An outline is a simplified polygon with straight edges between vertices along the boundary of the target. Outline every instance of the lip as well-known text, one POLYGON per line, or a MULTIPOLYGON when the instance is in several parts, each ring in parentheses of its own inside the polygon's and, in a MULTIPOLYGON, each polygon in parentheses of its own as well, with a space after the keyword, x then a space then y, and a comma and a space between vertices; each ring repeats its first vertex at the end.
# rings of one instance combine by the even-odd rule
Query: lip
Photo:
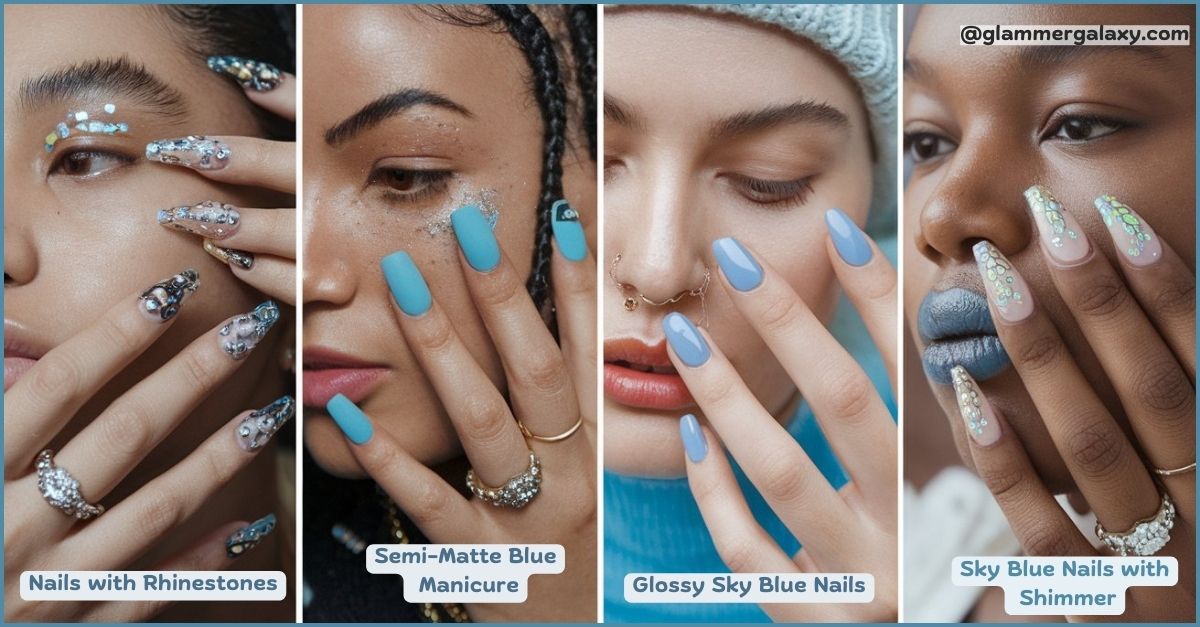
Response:
POLYGON ((4 390, 6 391, 28 372, 47 351, 35 345, 26 338, 26 334, 21 324, 5 318, 4 323, 4 390))
POLYGON ((989 379, 1005 370, 1010 364, 1009 358, 999 339, 984 296, 976 292, 962 288, 952 288, 944 291, 932 291, 925 296, 918 310, 918 330, 925 342, 922 360, 926 375, 935 382, 945 385, 951 385, 950 370, 956 365, 961 365, 978 381, 989 379))
POLYGON ((604 342, 604 388, 606 396, 619 403, 635 408, 659 410, 679 410, 696 404, 682 377, 673 371, 673 365, 668 357, 665 340, 653 345, 634 339, 617 339, 604 342), (670 372, 646 372, 647 367, 670 369, 670 372))
POLYGON ((382 364, 368 362, 324 346, 303 349, 303 404, 307 407, 324 408, 330 399, 339 393, 344 395, 355 403, 359 403, 375 389, 384 375, 388 372, 388 368, 382 364))

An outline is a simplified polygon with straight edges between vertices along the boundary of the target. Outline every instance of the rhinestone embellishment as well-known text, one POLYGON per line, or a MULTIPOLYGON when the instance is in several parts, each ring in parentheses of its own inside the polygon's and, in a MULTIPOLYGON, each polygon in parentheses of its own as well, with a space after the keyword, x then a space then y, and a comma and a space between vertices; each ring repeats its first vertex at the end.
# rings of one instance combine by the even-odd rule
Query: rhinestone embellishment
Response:
POLYGON ((40 492, 47 503, 63 512, 80 520, 86 520, 100 515, 105 511, 105 507, 90 504, 82 496, 78 482, 66 469, 56 466, 53 461, 53 452, 47 448, 37 455, 35 466, 38 478, 37 485, 40 492))
POLYGON ((526 470, 508 480, 503 486, 497 487, 486 486, 477 480, 473 469, 468 471, 466 478, 467 487, 474 495, 496 507, 508 507, 518 509, 524 507, 539 493, 542 480, 541 464, 534 452, 529 451, 529 465, 526 470))
POLYGON ((1159 510, 1154 516, 1137 522, 1130 530, 1124 533, 1114 533, 1106 531, 1100 523, 1096 522, 1095 533, 1109 548, 1122 556, 1134 555, 1139 556, 1148 556, 1153 555, 1163 548, 1170 539, 1170 532, 1173 528, 1175 516, 1175 507, 1169 496, 1164 492, 1159 510))
POLYGON ((951 370, 951 377, 961 415, 969 430, 977 436, 982 436, 984 427, 989 424, 982 411, 978 388, 965 369, 961 366, 956 365, 951 370))

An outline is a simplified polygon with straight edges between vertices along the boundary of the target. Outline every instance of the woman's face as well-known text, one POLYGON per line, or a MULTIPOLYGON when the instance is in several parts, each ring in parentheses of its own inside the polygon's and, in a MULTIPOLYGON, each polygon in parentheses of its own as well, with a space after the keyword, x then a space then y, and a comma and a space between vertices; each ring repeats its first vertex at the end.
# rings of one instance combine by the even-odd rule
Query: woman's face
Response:
POLYGON ((825 246, 824 211, 836 206, 863 224, 870 203, 872 165, 866 115, 855 85, 837 63, 793 35, 727 17, 690 11, 633 9, 607 12, 605 27, 605 138, 606 258, 601 263, 629 288, 622 292, 610 278, 604 285, 606 467, 614 471, 649 476, 682 475, 684 455, 678 434, 679 416, 698 411, 667 359, 661 318, 677 309, 701 324, 707 312, 707 329, 766 409, 780 415, 796 390, 760 338, 737 312, 720 285, 711 251, 712 240, 733 235, 784 276, 821 319, 828 319, 835 307, 835 283, 825 246), (702 285, 706 270, 714 276, 704 299, 687 295, 675 305, 658 307, 642 303, 632 312, 623 307, 627 295, 661 301, 702 285), (643 373, 651 366, 667 374, 643 373))
MULTIPOLYGON (((541 190, 542 120, 531 90, 527 58, 505 30, 448 23, 424 9, 392 6, 314 6, 305 11, 305 71, 308 84, 337 86, 333 89, 305 89, 305 140, 304 295, 305 441, 319 464, 340 476, 363 476, 340 431, 324 412, 325 402, 343 392, 420 460, 433 465, 462 453, 445 411, 400 332, 378 261, 391 252, 404 249, 414 258, 439 305, 451 315, 457 333, 495 384, 503 386, 500 361, 466 289, 449 215, 459 207, 472 202, 497 215, 495 230, 502 247, 521 272, 530 268, 536 224, 535 210, 541 190)), ((567 196, 589 222, 594 213, 594 174, 584 146, 573 142, 564 164, 567 196)))
MULTIPOLYGON (((227 266, 203 252, 199 239, 158 226, 157 209, 215 200, 250 207, 273 206, 244 188, 218 185, 189 170, 146 161, 143 153, 149 140, 195 135, 255 135, 259 132, 246 99, 237 86, 206 69, 205 61, 176 43, 184 33, 154 8, 135 6, 5 6, 5 356, 39 357, 82 330, 115 304, 189 267, 198 270, 202 283, 165 335, 96 396, 52 445, 56 449, 121 394, 224 319, 250 310, 265 297, 234 278, 227 266), (91 119, 128 124, 128 132, 111 135, 74 132, 46 151, 46 138, 66 116, 67 112, 88 111, 91 119)), ((156 474, 252 403, 279 396, 277 333, 267 338, 236 374, 187 418, 142 468, 156 474)), ((27 369, 6 362, 5 389, 27 369)))
POLYGON ((1053 319, 1088 380, 1122 423, 1127 425, 1117 397, 1082 334, 1056 292, 1045 267, 1023 191, 1036 183, 1047 187, 1082 226, 1093 245, 1116 265, 1113 245, 1091 201, 1110 192, 1137 210, 1185 261, 1194 268, 1194 51, 1193 47, 959 46, 958 29, 964 24, 1194 24, 1194 7, 1004 5, 1000 6, 923 6, 906 52, 904 91, 904 127, 908 157, 915 163, 906 192, 905 307, 910 328, 923 355, 926 373, 955 433, 962 458, 971 461, 947 371, 955 360, 976 373, 984 393, 1017 433, 1044 479, 1060 493, 1072 490, 1072 482, 1032 402, 995 338, 978 325, 984 291, 970 248, 982 238, 990 239, 1017 266, 1039 304, 1053 319), (928 321, 937 317, 943 330, 957 325, 961 332, 935 331, 928 321))

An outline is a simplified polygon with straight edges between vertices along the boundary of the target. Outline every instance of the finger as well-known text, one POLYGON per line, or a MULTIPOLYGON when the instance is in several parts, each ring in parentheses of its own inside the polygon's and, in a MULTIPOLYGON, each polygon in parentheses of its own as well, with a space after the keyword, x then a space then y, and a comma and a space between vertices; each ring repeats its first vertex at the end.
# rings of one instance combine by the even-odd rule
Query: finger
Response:
POLYGON ((872 382, 853 357, 844 349, 781 276, 766 264, 760 265, 749 250, 731 237, 715 241, 713 247, 727 292, 737 308, 761 336, 812 408, 839 460, 865 496, 875 502, 895 500, 897 444, 895 422, 872 382))
POLYGON ((273 64, 249 58, 229 55, 208 57, 207 63, 210 70, 236 81, 242 88, 252 102, 288 120, 295 120, 296 81, 293 75, 283 71, 273 64))
POLYGON ((596 380, 598 358, 596 340, 596 262, 587 244, 577 212, 562 200, 552 207, 554 242, 557 254, 552 257, 551 272, 555 307, 562 353, 581 408, 589 419, 594 421, 595 415, 589 409, 597 407, 596 380))
POLYGON ((1126 529, 1158 508, 1158 490, 1126 436, 1082 374, 1054 325, 1035 304, 1027 284, 1016 269, 991 242, 982 239, 973 249, 988 294, 989 306, 999 337, 1077 486, 1107 529, 1126 529))
POLYGON ((162 139, 150 142, 145 150, 147 160, 189 168, 212 180, 230 184, 262 187, 286 193, 295 193, 295 143, 234 136, 189 136, 184 138, 162 139))
POLYGON ((419 270, 406 253, 397 251, 381 260, 381 267, 396 305, 395 316, 409 346, 446 409, 471 464, 483 483, 493 486, 502 485, 527 467, 529 450, 504 399, 458 336, 450 320, 433 299, 419 270))
POLYGON ((255 256, 253 264, 249 269, 235 263, 230 263, 229 266, 234 275, 241 280, 272 297, 291 305, 295 305, 296 283, 296 265, 293 259, 260 254, 255 256))
POLYGON ((728 361, 683 314, 671 313, 663 321, 671 359, 708 421, 768 503, 792 533, 825 563, 837 563, 836 557, 852 539, 846 534, 847 523, 854 515, 794 438, 763 408, 728 361))
POLYGON ((61 429, 87 400, 166 331, 188 295, 199 286, 199 275, 191 269, 157 283, 139 294, 123 298, 96 322, 45 355, 4 394, 5 424, 5 477, 27 472, 33 458, 61 429))
POLYGON ((345 396, 338 394, 327 403, 327 410, 346 436, 355 445, 350 447, 354 456, 367 472, 430 540, 436 543, 451 543, 477 540, 481 522, 479 512, 452 487, 433 471, 407 453, 386 431, 374 429, 369 418, 345 396))
POLYGON ((219 242, 221 246, 256 253, 266 253, 290 259, 295 259, 295 209, 265 209, 237 208, 232 205, 209 200, 193 205, 158 210, 157 221, 164 227, 219 242))
POLYGON ((897 280, 895 270, 873 242, 839 209, 831 209, 826 212, 826 222, 829 233, 826 248, 839 282, 851 302, 859 313, 886 366, 893 392, 897 389, 896 369, 898 344, 897 339, 897 280))
POLYGON ((252 89, 246 89, 247 98, 259 106, 289 121, 294 121, 296 117, 296 102, 297 82, 295 76, 286 72, 281 74, 277 85, 272 89, 260 91, 252 89))

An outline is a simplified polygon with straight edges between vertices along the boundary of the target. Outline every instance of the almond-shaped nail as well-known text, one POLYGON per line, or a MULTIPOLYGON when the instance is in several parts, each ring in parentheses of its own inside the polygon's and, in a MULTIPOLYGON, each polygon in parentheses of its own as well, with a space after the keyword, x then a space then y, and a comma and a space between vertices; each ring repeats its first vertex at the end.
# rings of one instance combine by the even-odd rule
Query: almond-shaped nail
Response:
POLYGON ((1162 257, 1161 243, 1152 229, 1136 212, 1109 193, 1095 199, 1094 204, 1101 216, 1117 248, 1131 264, 1138 266, 1150 265, 1162 257))
POLYGON ((219 247, 210 239, 204 239, 202 244, 204 251, 224 263, 240 267, 247 270, 252 269, 254 262, 254 257, 252 253, 235 249, 219 247))
POLYGON ((1034 309, 1027 285, 1011 263, 992 243, 986 240, 981 240, 974 245, 973 250, 979 272, 984 281, 989 297, 1002 318, 1009 322, 1018 322, 1029 316, 1034 309))
POLYGON ((166 322, 177 315, 186 296, 195 291, 199 286, 199 280, 198 273, 191 269, 187 269, 182 272, 168 279, 156 283, 141 294, 138 301, 138 309, 147 319, 157 322, 166 322))
POLYGON ((272 64, 242 57, 230 55, 211 56, 207 60, 207 64, 210 70, 234 78, 243 88, 255 91, 269 91, 278 86, 282 78, 283 73, 277 67, 272 64))
POLYGON ((234 532, 226 541, 227 557, 236 558, 258 545, 276 526, 276 518, 274 514, 269 514, 247 526, 234 532))
POLYGON ((1030 208, 1042 242, 1053 260, 1066 264, 1073 264, 1085 258, 1090 250, 1090 245, 1081 227, 1075 219, 1052 194, 1049 190, 1036 184, 1025 191, 1024 195, 1030 208))
POLYGON ((258 450, 266 444, 283 425, 293 417, 295 408, 294 399, 290 396, 283 396, 265 407, 251 412, 237 424, 235 435, 239 447, 248 452, 253 452, 258 450))
POLYGON ((274 301, 268 300, 257 306, 252 312, 235 316, 221 326, 217 333, 220 347, 233 359, 240 360, 250 353, 279 319, 280 315, 279 307, 274 301))
POLYGON ((227 166, 231 155, 229 147, 218 139, 201 136, 188 136, 183 138, 154 140, 147 145, 145 155, 148 160, 173 165, 178 165, 198 170, 217 170, 227 166))
POLYGON ((968 372, 961 366, 956 365, 951 370, 951 377, 961 417, 968 432, 978 445, 985 447, 996 443, 1001 435, 1000 425, 990 404, 968 372))
POLYGON ((240 212, 232 205, 209 200, 190 206, 183 206, 158 210, 157 221, 161 226, 218 240, 231 236, 238 231, 241 221, 240 212))

